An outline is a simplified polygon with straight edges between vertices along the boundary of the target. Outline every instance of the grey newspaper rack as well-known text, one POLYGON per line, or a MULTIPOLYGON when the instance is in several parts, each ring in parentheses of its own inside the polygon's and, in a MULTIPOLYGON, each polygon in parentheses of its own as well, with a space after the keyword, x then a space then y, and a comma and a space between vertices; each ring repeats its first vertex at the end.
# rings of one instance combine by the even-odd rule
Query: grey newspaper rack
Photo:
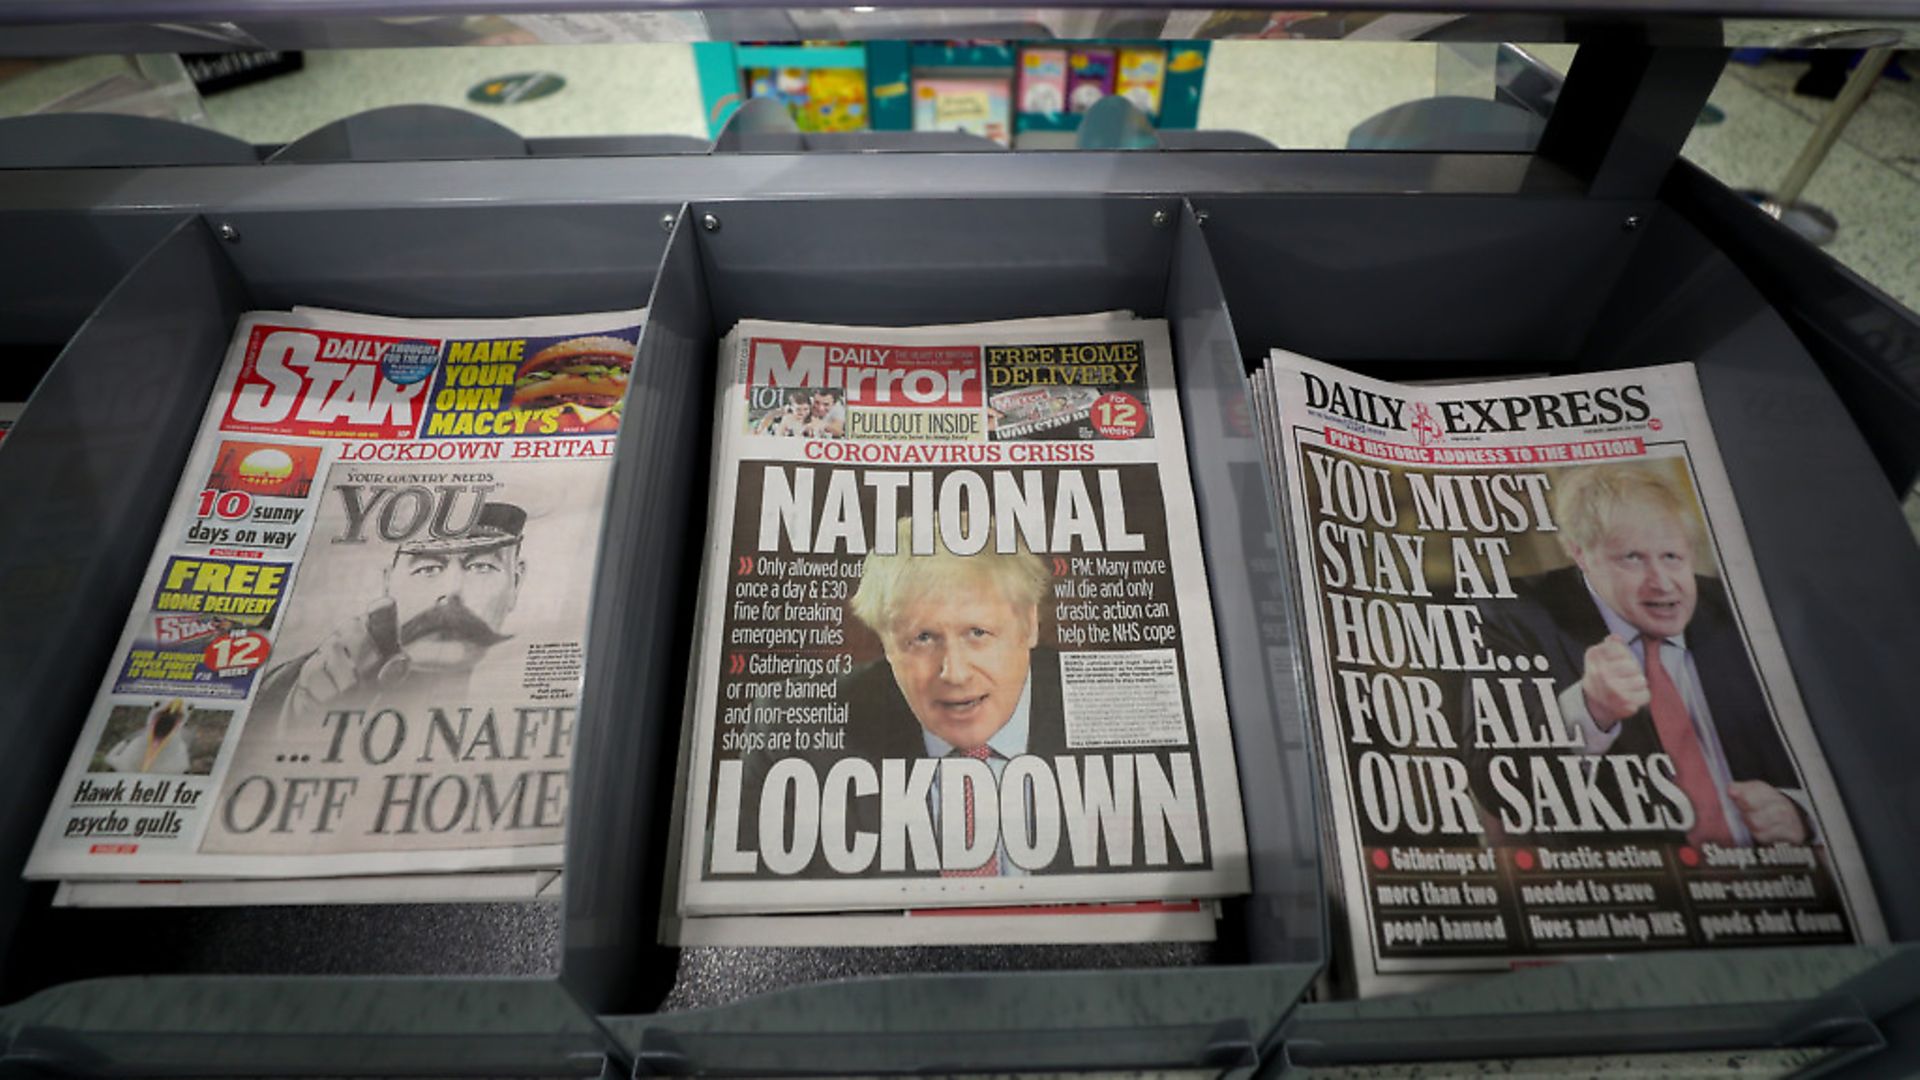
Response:
POLYGON ((1693 359, 1801 691, 1855 823, 1896 942, 1920 937, 1920 875, 1907 856, 1920 807, 1920 730, 1905 722, 1903 676, 1920 649, 1920 558, 1891 493, 1916 472, 1914 374, 1874 342, 1920 339, 1920 322, 1674 158, 1724 52, 1596 43, 1584 48, 1536 153, 759 153, 0 171, 0 239, 46 248, 65 285, 15 261, 0 272, 0 357, 20 365, 59 351, 0 457, 0 758, 11 792, 0 812, 0 1061, 24 1071, 84 1074, 740 1074, 1172 1067, 1276 1073, 1298 1065, 1800 1046, 1862 1071, 1911 1069, 1920 1054, 1920 949, 1910 946, 1673 954, 1521 972, 1430 994, 1360 1003, 1315 1002, 1308 991, 1331 957, 1309 729, 1294 676, 1289 588, 1246 406, 1243 372, 1274 344, 1394 374, 1572 371, 1693 359), (904 324, 1113 309, 1170 320, 1247 814, 1254 894, 1231 904, 1204 963, 898 974, 805 985, 684 1011, 662 1012, 681 959, 655 935, 705 501, 717 339, 738 317, 904 324), (295 303, 421 316, 537 314, 628 306, 650 305, 618 449, 595 589, 562 904, 138 912, 56 911, 19 868, 134 590, 238 312, 295 303))

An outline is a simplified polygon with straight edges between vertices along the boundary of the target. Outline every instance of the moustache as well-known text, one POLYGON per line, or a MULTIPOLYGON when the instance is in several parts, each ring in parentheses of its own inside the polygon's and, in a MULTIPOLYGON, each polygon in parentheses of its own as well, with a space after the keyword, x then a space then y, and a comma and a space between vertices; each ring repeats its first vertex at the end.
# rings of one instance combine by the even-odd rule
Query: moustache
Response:
POLYGON ((437 603, 432 607, 409 618, 400 628, 400 644, 404 646, 424 636, 437 633, 445 638, 469 642, 481 646, 492 646, 510 639, 511 635, 500 634, 457 598, 437 603))

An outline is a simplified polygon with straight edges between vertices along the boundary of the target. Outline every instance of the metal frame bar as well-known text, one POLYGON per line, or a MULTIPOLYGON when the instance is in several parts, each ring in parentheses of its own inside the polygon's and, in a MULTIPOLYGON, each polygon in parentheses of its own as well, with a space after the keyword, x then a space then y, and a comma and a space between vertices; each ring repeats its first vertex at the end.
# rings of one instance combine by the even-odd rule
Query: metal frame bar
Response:
POLYGON ((1204 153, 1077 152, 1021 155, 1000 153, 679 154, 644 157, 537 157, 472 161, 331 163, 209 167, 0 170, 0 235, 61 255, 61 274, 49 279, 45 266, 18 260, 0 266, 0 332, 12 343, 57 344, 72 333, 109 287, 174 219, 194 213, 217 217, 330 210, 569 206, 654 207, 664 214, 686 201, 722 202, 743 199, 881 198, 896 196, 1000 198, 1082 195, 1247 195, 1309 192, 1442 194, 1568 198, 1581 194, 1581 184, 1563 170, 1525 155, 1216 151, 1204 153))
POLYGON ((1651 197, 1675 162, 1726 62, 1727 51, 1717 46, 1709 47, 1654 47, 1635 41, 1584 44, 1576 55, 1538 146, 1538 153, 1588 181, 1591 195, 1602 198, 1651 197))
MULTIPOLYGON (((609 207, 630 214, 691 199, 710 206, 751 202, 911 198, 1025 199, 1037 196, 1307 196, 1370 194, 1421 199, 1437 195, 1539 200, 1597 211, 1641 207, 1659 193, 1684 217, 1707 216, 1704 194, 1684 195, 1689 178, 1673 169, 1687 131, 1725 56, 1717 46, 1670 50, 1627 40, 1584 49, 1539 155, 1277 153, 1004 155, 942 154, 746 154, 685 158, 548 159, 0 172, 0 233, 17 224, 58 219, 81 225, 197 213, 238 222, 239 246, 226 257, 244 263, 246 240, 273 217, 336 210, 422 210, 442 219, 465 208, 609 207)), ((595 1007, 624 1008, 614 1000, 630 984, 632 959, 577 949, 568 955, 569 975, 595 1007)), ((1351 1053, 1339 1019, 1297 1013, 1287 1049, 1337 1060, 1351 1053)), ((1412 1057, 1446 1053, 1449 1031, 1405 1031, 1401 1049, 1412 1057)), ((1780 1017, 1758 1012, 1726 1017, 1726 1031, 1778 1030, 1780 1017)), ((647 883, 625 878, 602 883, 602 900, 647 893, 647 883)), ((1704 1032, 1697 1013, 1673 1037, 1673 1046, 1699 1046, 1704 1032)), ((1209 227, 1223 232, 1236 227, 1229 207, 1221 207, 1209 227)), ((681 215, 677 240, 683 248, 702 243, 681 215)), ((1861 1035, 1859 1017, 1835 1015, 1848 1039, 1861 1035)), ((1517 1047, 1537 1049, 1524 1025, 1511 1033, 1517 1047)), ((1735 222, 1714 240, 1736 251, 1722 236, 1743 233, 1735 222)), ((1836 350, 1857 363, 1858 348, 1836 350)), ((0 297, 11 273, 0 269, 0 297)), ((1548 1021, 1546 1036, 1565 1034, 1548 1021)))
POLYGON ((1193 154, 1108 152, 985 155, 969 153, 739 154, 717 159, 692 155, 604 158, 537 158, 447 162, 383 162, 258 166, 0 171, 0 227, 11 214, 61 212, 94 215, 211 213, 480 205, 651 204, 748 199, 869 198, 907 195, 981 198, 1062 195, 1246 195, 1314 192, 1546 196, 1581 195, 1585 186, 1564 168, 1528 155, 1494 154, 1219 151, 1193 154))
MULTIPOLYGON (((93 24, 230 23, 259 19, 304 21, 329 18, 547 13, 574 13, 586 8, 686 12, 748 12, 772 6, 754 0, 711 3, 677 3, 672 0, 585 3, 581 0, 8 0, 0 5, 0 25, 72 26, 93 24)), ((1681 7, 1658 0, 1585 0, 1567 14, 1631 19, 1679 15, 1790 19, 1854 20, 1913 18, 1910 0, 1691 0, 1681 7)), ((1504 13, 1533 14, 1559 6, 1548 0, 1449 0, 1439 10, 1469 14, 1504 13)), ((890 9, 977 10, 977 5, 939 0, 895 0, 890 9)), ((1312 11, 1378 12, 1381 4, 1367 0, 1323 0, 1312 11)), ((1047 7, 1063 10, 1126 10, 1105 0, 1053 0, 1047 7)), ((1168 7, 1210 7, 1204 0, 1184 0, 1168 7)), ((1426 4, 1405 5, 1415 11, 1426 4)))
MULTIPOLYGON (((393 4, 313 2, 293 4, 294 15, 252 0, 230 10, 219 0, 150 4, 134 9, 102 0, 71 3, 43 0, 0 0, 0 56, 36 57, 98 53, 506 45, 465 15, 570 14, 595 5, 577 0, 401 0, 393 4), (162 18, 167 13, 198 12, 191 17, 162 18)), ((1895 47, 1920 42, 1920 21, 1907 0, 1876 0, 1816 11, 1811 0, 1782 0, 1761 11, 1764 0, 1704 0, 1678 8, 1645 2, 1589 3, 1572 12, 1541 11, 1552 0, 1457 0, 1442 9, 1465 15, 1435 30, 1432 20, 1415 18, 1396 31, 1368 21, 1361 32, 1347 16, 1378 8, 1363 1, 1311 11, 1289 31, 1305 39, 1334 40, 1365 34, 1368 40, 1583 42, 1600 29, 1629 29, 1656 44, 1711 44, 1780 48, 1839 47, 1864 40, 1895 47)), ((1040 9, 997 9, 911 4, 870 16, 844 9, 807 9, 804 29, 790 13, 804 9, 668 6, 653 9, 706 18, 705 27, 662 31, 641 27, 613 28, 609 37, 623 42, 857 39, 875 42, 936 38, 1040 40, 1063 36, 1052 28, 1083 25, 1096 16, 1104 35, 1134 39, 1166 38, 1167 10, 1066 5, 1040 9)), ((1233 19, 1193 32, 1222 39, 1241 31, 1233 19)), ((633 9, 613 0, 604 7, 633 9)))

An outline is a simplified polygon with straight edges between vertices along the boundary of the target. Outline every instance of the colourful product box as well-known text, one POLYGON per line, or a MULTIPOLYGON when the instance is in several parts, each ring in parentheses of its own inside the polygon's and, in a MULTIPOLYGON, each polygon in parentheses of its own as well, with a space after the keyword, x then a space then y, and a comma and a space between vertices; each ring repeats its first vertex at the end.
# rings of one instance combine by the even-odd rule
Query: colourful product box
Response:
POLYGON ((914 79, 914 131, 958 131, 982 136, 1004 145, 1011 144, 1010 86, 1004 78, 931 77, 914 79))
POLYGON ((805 107, 808 94, 808 71, 803 68, 755 68, 748 71, 749 96, 754 98, 765 97, 777 98, 797 112, 805 107))
POLYGON ((1148 116, 1156 116, 1159 112, 1166 73, 1166 54, 1164 49, 1153 47, 1132 47, 1119 50, 1118 69, 1115 84, 1115 92, 1127 98, 1148 116))
POLYGON ((800 130, 825 132, 866 130, 868 125, 866 76, 862 69, 815 69, 811 73, 807 86, 806 110, 796 119, 800 130))
POLYGON ((1100 100, 1114 91, 1115 73, 1115 51, 1109 48, 1074 49, 1069 58, 1068 91, 1069 110, 1074 113, 1084 113, 1100 100))
POLYGON ((1066 49, 1024 49, 1021 54, 1018 93, 1019 111, 1025 113, 1059 113, 1067 110, 1067 84, 1068 54, 1066 49))

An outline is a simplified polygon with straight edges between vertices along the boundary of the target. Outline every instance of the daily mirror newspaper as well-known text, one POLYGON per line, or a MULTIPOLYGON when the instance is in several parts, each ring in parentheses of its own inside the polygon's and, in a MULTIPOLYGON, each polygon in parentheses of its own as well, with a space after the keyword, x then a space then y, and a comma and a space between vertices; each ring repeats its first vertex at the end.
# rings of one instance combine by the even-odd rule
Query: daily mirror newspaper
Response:
POLYGON ((633 311, 515 320, 395 320, 309 311, 252 313, 241 319, 138 598, 26 869, 28 878, 247 878, 553 867, 559 863, 586 619, 608 469, 642 313, 633 311))
POLYGON ((918 330, 837 328, 744 321, 722 346, 716 468, 696 656, 679 906, 682 915, 1211 897, 1246 889, 1244 832, 1165 326, 1154 320, 1048 330, 1027 326, 918 330))
POLYGON ((1411 988, 1454 974, 1573 957, 1651 950, 1882 941, 1885 930, 1855 840, 1791 676, 1690 364, 1572 376, 1420 388, 1384 383, 1276 350, 1268 366, 1310 650, 1308 666, 1320 727, 1331 831, 1358 993, 1411 988))

